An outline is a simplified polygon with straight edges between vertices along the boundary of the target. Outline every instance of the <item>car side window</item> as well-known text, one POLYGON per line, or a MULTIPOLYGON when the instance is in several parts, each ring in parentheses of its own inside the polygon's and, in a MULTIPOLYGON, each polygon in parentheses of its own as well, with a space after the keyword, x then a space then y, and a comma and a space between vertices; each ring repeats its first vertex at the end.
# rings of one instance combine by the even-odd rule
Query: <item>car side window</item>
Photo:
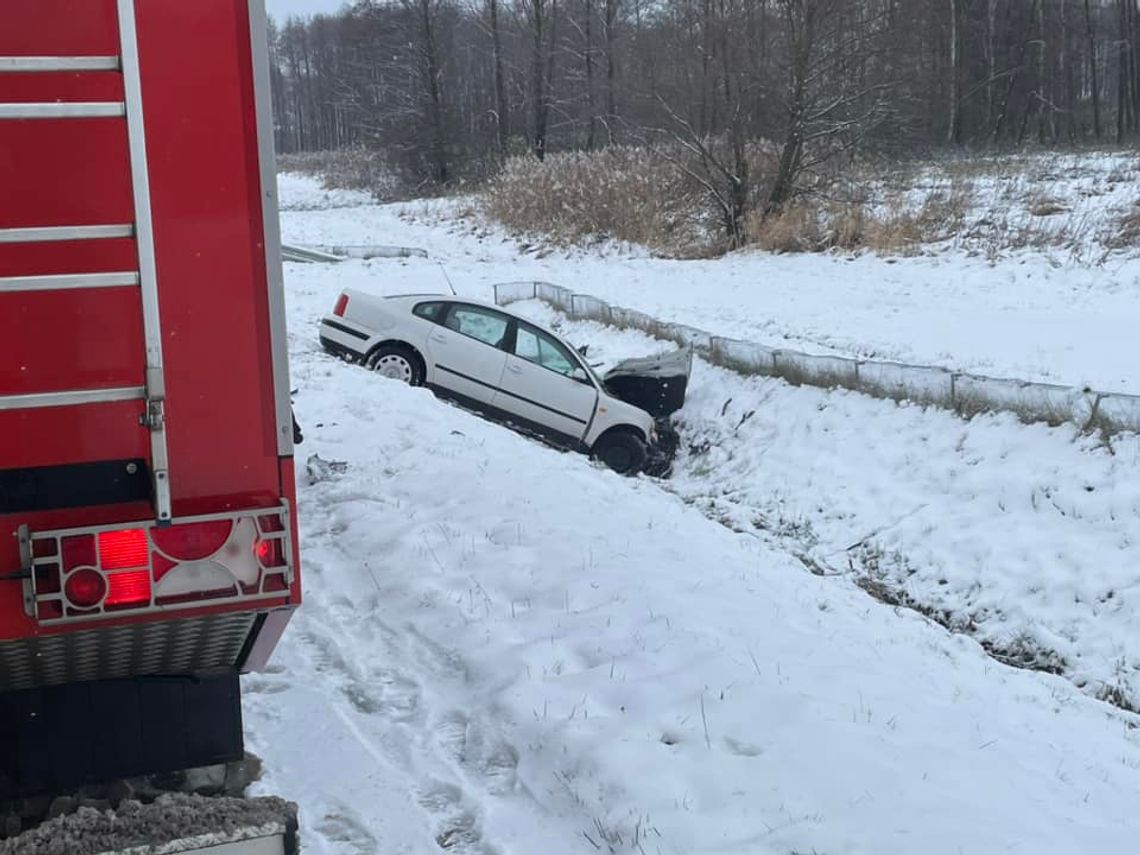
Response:
POLYGON ((552 337, 534 328, 520 324, 516 334, 515 355, 521 358, 563 375, 570 376, 579 365, 566 348, 552 337))
POLYGON ((493 347, 501 347, 505 339, 509 323, 507 317, 493 311, 474 306, 462 305, 453 305, 445 320, 444 325, 453 330, 483 342, 493 347))
POLYGON ((416 304, 413 309, 413 314, 424 319, 438 323, 441 321, 446 305, 444 302, 428 302, 416 304))

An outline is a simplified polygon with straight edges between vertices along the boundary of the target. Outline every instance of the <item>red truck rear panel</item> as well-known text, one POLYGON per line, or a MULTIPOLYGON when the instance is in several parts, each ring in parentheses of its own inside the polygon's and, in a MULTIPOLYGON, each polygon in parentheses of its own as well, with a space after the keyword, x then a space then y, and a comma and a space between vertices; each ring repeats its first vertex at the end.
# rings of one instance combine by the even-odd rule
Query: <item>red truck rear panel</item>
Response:
MULTIPOLYGON (((254 49, 264 37, 260 0, 148 0, 134 3, 165 387, 166 440, 172 512, 176 518, 294 503, 283 318, 266 76, 254 49)), ((27 614, 17 575, 22 565, 15 532, 24 525, 34 532, 156 518, 153 504, 141 498, 72 507, 25 507, 4 480, 5 473, 136 459, 151 463, 150 431, 142 423, 144 400, 0 410, 0 642, 92 628, 39 627, 27 614)), ((102 287, 0 293, 0 398, 55 391, 136 387, 146 385, 146 343, 140 287, 102 287)), ((133 223, 135 219, 127 123, 123 118, 0 120, 0 229, 133 223)), ((120 54, 117 0, 37 0, 0 4, 0 57, 111 56, 120 54)), ((36 243, 4 242, 0 233, 0 277, 139 271, 139 254, 134 238, 36 243)), ((0 73, 0 103, 113 102, 124 100, 123 76, 117 72, 0 73)), ((239 610, 204 606, 174 613, 102 621, 102 628, 239 610)), ((298 574, 288 592, 260 609, 295 606, 301 593, 298 574)))

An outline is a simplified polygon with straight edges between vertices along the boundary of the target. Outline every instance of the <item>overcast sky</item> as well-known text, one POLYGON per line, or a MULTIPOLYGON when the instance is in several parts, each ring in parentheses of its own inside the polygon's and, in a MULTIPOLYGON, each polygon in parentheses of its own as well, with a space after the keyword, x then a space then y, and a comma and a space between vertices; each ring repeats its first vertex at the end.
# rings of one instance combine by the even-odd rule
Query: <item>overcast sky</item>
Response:
POLYGON ((298 15, 307 16, 322 12, 337 12, 347 0, 266 0, 266 5, 269 15, 277 21, 282 22, 291 15, 298 15))

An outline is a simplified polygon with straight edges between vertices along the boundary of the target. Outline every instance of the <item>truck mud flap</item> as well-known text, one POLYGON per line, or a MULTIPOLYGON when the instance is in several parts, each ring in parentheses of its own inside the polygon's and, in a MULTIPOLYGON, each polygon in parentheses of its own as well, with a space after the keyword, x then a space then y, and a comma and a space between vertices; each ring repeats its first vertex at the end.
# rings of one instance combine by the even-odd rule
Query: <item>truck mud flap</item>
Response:
POLYGON ((0 693, 0 798, 15 798, 55 792, 111 780, 236 761, 244 755, 238 673, 233 670, 209 675, 158 677, 94 681, 0 693))

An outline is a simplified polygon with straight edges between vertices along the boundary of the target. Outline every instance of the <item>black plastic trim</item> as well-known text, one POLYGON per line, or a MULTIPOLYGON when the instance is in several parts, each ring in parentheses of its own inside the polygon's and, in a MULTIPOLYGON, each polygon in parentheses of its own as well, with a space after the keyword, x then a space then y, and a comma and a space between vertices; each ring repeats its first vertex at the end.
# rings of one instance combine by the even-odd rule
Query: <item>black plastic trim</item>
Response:
POLYGON ((17 513, 151 500, 152 488, 149 467, 145 459, 138 458, 38 467, 0 470, 0 514, 17 513))
POLYGON ((345 359, 349 361, 356 362, 361 359, 361 355, 344 344, 335 341, 322 335, 320 338, 320 343, 325 350, 332 355, 345 359))
POLYGON ((369 334, 353 329, 341 323, 326 318, 321 321, 322 324, 361 340, 367 340, 371 337, 369 334))

